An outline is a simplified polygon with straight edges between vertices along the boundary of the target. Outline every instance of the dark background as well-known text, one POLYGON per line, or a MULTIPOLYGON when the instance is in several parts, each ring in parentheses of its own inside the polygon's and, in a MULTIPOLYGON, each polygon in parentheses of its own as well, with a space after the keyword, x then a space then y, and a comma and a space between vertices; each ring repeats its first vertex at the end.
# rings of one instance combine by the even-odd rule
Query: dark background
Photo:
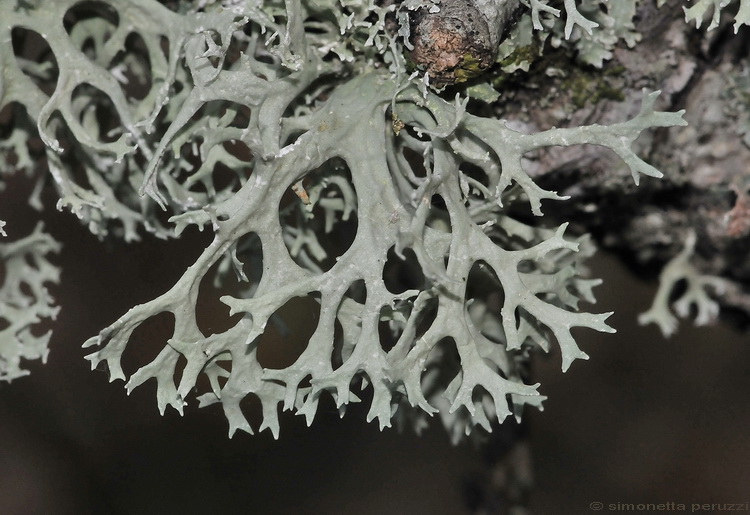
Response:
MULTIPOLYGON (((104 371, 91 371, 81 344, 136 304, 144 302, 168 289, 198 254, 209 235, 196 232, 181 242, 165 242, 146 237, 141 244, 99 243, 68 213, 45 212, 47 229, 66 246, 55 260, 62 268, 61 284, 51 288, 62 309, 55 323, 48 364, 26 363, 32 375, 0 386, 0 514, 170 514, 174 513, 313 514, 466 514, 463 486, 483 468, 482 451, 469 443, 453 447, 437 419, 422 437, 392 429, 382 432, 364 420, 367 406, 356 406, 340 421, 331 404, 323 405, 310 429, 301 418, 284 413, 278 442, 267 432, 250 437, 241 432, 229 441, 226 422, 219 406, 198 409, 193 399, 182 418, 170 408, 162 418, 156 408, 154 383, 146 383, 127 397, 120 381, 110 385, 104 371)), ((560 352, 535 357, 533 380, 541 382, 540 392, 548 396, 544 412, 528 412, 536 485, 531 498, 531 514, 590 514, 589 503, 744 503, 750 501, 750 446, 746 435, 750 424, 750 341, 728 327, 695 328, 683 322, 676 337, 665 341, 655 327, 637 327, 637 314, 647 309, 655 293, 655 280, 640 280, 611 256, 602 253, 591 262, 592 273, 606 282, 596 290, 599 302, 593 311, 616 311, 610 320, 618 334, 606 335, 580 329, 576 334, 583 350, 592 357, 588 362, 577 361, 565 375, 560 372, 560 352)), ((32 186, 26 179, 14 179, 3 194, 0 214, 11 239, 28 234, 37 215, 24 204, 32 186)), ((142 331, 125 358, 137 362, 139 346, 149 347, 148 331, 142 331)), ((153 324, 153 335, 165 331, 153 324)))

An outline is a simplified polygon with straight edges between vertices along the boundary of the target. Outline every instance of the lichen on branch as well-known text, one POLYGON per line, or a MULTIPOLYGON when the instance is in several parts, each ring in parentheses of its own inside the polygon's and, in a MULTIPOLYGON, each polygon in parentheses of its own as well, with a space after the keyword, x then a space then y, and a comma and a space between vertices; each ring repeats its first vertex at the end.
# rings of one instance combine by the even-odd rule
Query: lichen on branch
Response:
POLYGON ((682 123, 680 114, 654 113, 652 94, 646 97, 641 115, 615 126, 549 131, 528 136, 506 128, 501 121, 478 118, 428 92, 427 99, 416 85, 398 88, 385 73, 374 72, 338 86, 315 111, 293 124, 299 136, 270 159, 257 159, 250 180, 232 197, 207 209, 173 217, 179 228, 189 224, 212 225, 215 239, 176 285, 161 297, 135 308, 86 345, 105 345, 91 356, 92 365, 106 360, 113 378, 124 378, 119 359, 134 329, 149 318, 167 310, 175 316, 175 333, 158 358, 129 378, 129 390, 152 378, 157 378, 160 410, 170 405, 180 410, 203 370, 226 377, 226 384, 200 397, 202 405, 222 402, 231 430, 252 430, 240 408, 240 401, 249 393, 259 397, 264 406, 262 427, 278 433, 277 404, 297 411, 311 422, 322 394, 329 392, 341 408, 357 398, 350 388, 361 377, 374 389, 369 419, 378 419, 382 428, 412 407, 431 415, 435 410, 425 392, 450 397, 452 412, 464 408, 471 418, 467 430, 478 424, 490 429, 490 421, 503 419, 524 404, 540 404, 536 386, 524 384, 511 355, 516 350, 553 335, 561 347, 564 370, 577 358, 586 358, 569 333, 575 325, 611 332, 605 321, 609 314, 595 315, 575 312, 579 299, 593 300, 588 286, 577 277, 575 253, 579 244, 563 239, 564 226, 552 232, 527 226, 504 215, 501 203, 520 198, 510 185, 515 182, 540 215, 541 198, 559 198, 536 187, 521 168, 521 156, 543 146, 592 142, 612 145, 633 165, 634 175, 648 169, 625 145, 647 127, 682 123), (277 211, 283 193, 306 176, 314 185, 322 165, 336 157, 347 164, 356 196, 357 232, 351 245, 328 271, 299 265, 283 240, 289 228, 279 226, 277 211), (221 334, 205 335, 199 331, 194 312, 199 285, 207 271, 248 234, 258 235, 265 264, 263 276, 247 298, 222 297, 232 312, 245 316, 235 327, 221 334), (273 314, 291 298, 319 294, 320 319, 305 350, 289 368, 263 370, 257 359, 257 344, 273 314), (469 273, 477 263, 485 263, 489 278, 506 297, 497 317, 502 330, 494 342, 470 318, 468 309, 488 302, 482 296, 467 298, 469 273), (413 251, 427 280, 421 287, 394 294, 384 285, 383 270, 390 249, 413 251), (436 346, 447 339, 453 342, 462 364, 446 388, 436 390, 424 375, 436 346), (424 151, 426 174, 423 178, 403 157, 405 148, 424 151), (395 324, 397 339, 387 352, 377 324, 385 317, 395 324), (461 171, 461 163, 474 161, 488 176, 479 184, 461 171), (334 347, 334 328, 338 320, 352 339, 342 342, 349 356, 334 347), (396 136, 386 111, 389 106, 406 127, 396 136), (187 360, 179 385, 173 383, 174 368, 181 355, 187 360), (352 298, 350 288, 359 281, 364 282, 365 301, 352 298), (437 311, 431 323, 425 316, 425 304, 437 311), (438 196, 446 206, 442 214, 432 205, 438 196), (449 231, 437 223, 443 217, 451 222, 449 231), (430 324, 419 337, 415 328, 426 323, 430 324))
MULTIPOLYGON (((59 71, 50 93, 36 85, 23 58, 7 45, 3 57, 4 104, 21 105, 36 122, 61 202, 103 237, 109 230, 134 241, 140 229, 176 238, 190 225, 213 232, 213 240, 168 291, 133 308, 86 342, 92 367, 106 362, 111 380, 124 379, 129 391, 155 378, 159 411, 171 406, 180 412, 195 393, 201 406, 220 403, 229 422, 229 433, 254 430, 240 404, 250 395, 263 405, 260 428, 279 434, 279 406, 313 420, 321 398, 329 394, 342 412, 361 397, 372 397, 367 418, 386 428, 394 421, 424 427, 425 418, 439 411, 453 436, 469 434, 478 426, 488 430, 511 414, 520 418, 524 404, 540 407, 544 398, 523 372, 530 350, 559 347, 564 371, 576 360, 587 358, 570 333, 575 326, 609 333, 608 313, 589 313, 579 303, 593 303, 596 280, 586 278, 582 262, 595 251, 588 236, 568 234, 567 225, 522 221, 512 214, 521 209, 541 218, 543 203, 566 199, 537 185, 524 169, 528 155, 547 147, 592 144, 608 147, 624 160, 635 179, 661 174, 637 156, 630 145, 647 129, 685 124, 681 114, 655 111, 656 93, 644 92, 641 113, 620 123, 551 129, 526 135, 503 120, 480 115, 461 92, 449 101, 432 87, 446 81, 434 70, 422 75, 408 71, 403 53, 442 52, 447 41, 433 36, 464 17, 440 2, 445 20, 403 25, 397 36, 387 29, 396 5, 327 0, 253 3, 186 1, 178 14, 152 0, 95 1, 95 16, 77 12, 74 0, 26 5, 0 0, 1 8, 12 13, 1 25, 6 37, 19 27, 31 28, 47 39, 59 71), (260 343, 287 302, 301 297, 318 307, 319 315, 301 353, 287 366, 272 369, 259 358, 260 343), (128 377, 120 361, 136 330, 152 318, 166 313, 174 317, 174 330, 157 356, 128 377), (229 329, 213 332, 199 326, 197 311, 206 281, 226 282, 233 271, 242 284, 238 292, 220 297, 233 319, 229 329), (338 251, 326 243, 334 235, 351 243, 338 251), (98 110, 120 120, 111 128, 98 110), (169 222, 159 221, 159 209, 168 211, 169 222), (419 46, 432 37, 432 50, 419 46)), ((446 74, 492 66, 504 26, 516 11, 512 1, 466 4, 484 17, 487 59, 444 57, 446 74)), ((554 24, 559 12, 539 0, 531 2, 519 26, 554 24)), ((572 39, 594 28, 570 1, 564 2, 572 39)), ((426 9, 403 2, 397 20, 426 9)), ((463 26, 462 44, 475 45, 470 25, 463 26)))

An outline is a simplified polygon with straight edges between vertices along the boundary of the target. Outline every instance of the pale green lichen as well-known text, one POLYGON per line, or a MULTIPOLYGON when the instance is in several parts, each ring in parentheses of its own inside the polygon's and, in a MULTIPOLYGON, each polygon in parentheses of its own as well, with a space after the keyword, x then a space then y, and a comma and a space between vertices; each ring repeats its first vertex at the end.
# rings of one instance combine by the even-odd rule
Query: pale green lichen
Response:
POLYGON ((31 235, 9 242, 0 240, 0 259, 5 267, 0 286, 0 356, 0 381, 9 381, 29 374, 22 367, 23 361, 40 359, 46 363, 51 330, 39 335, 43 322, 55 319, 59 311, 47 288, 47 284, 59 282, 59 269, 48 260, 48 254, 59 252, 60 244, 43 231, 43 226, 39 223, 31 235))
MULTIPOLYGON (((710 16, 710 21, 706 30, 712 30, 719 26, 723 9, 731 4, 735 5, 739 4, 738 10, 734 17, 734 30, 736 34, 742 25, 750 25, 750 0, 741 0, 737 1, 727 0, 695 0, 690 7, 684 7, 686 21, 695 23, 696 27, 700 28, 705 19, 710 16)), ((659 0, 658 4, 661 8, 665 0, 659 0)))
MULTIPOLYGON (((529 38, 530 32, 524 25, 530 25, 534 30, 539 31, 537 37, 542 44, 547 39, 553 47, 565 45, 576 49, 579 62, 601 68, 604 62, 611 59, 613 50, 618 44, 623 43, 629 47, 634 47, 640 39, 640 34, 635 30, 634 21, 638 0, 619 0, 615 2, 604 0, 582 0, 577 3, 573 0, 565 0, 563 7, 566 16, 562 17, 560 10, 549 6, 547 0, 521 0, 531 8, 528 16, 519 23, 519 28, 504 45, 511 45, 516 33, 521 38, 529 38)), ((528 40, 520 45, 529 45, 528 40)))
MULTIPOLYGON (((36 123, 61 203, 100 236, 110 233, 135 241, 143 229, 164 237, 178 236, 190 224, 213 231, 214 239, 169 291, 132 309, 84 345, 99 348, 88 357, 93 366, 106 362, 112 380, 125 379, 129 390, 156 378, 158 408, 179 410, 197 392, 201 406, 220 402, 229 421, 229 432, 253 430, 239 404, 252 394, 264 407, 260 428, 279 433, 278 406, 294 411, 312 422, 322 395, 331 395, 341 411, 365 390, 372 398, 368 420, 377 419, 382 428, 395 421, 424 428, 425 417, 439 411, 454 437, 521 413, 523 405, 542 406, 537 384, 527 384, 523 369, 531 350, 559 345, 563 369, 586 356, 570 334, 574 326, 609 332, 608 313, 592 314, 579 309, 579 301, 593 302, 595 281, 581 277, 582 261, 594 251, 588 237, 565 236, 566 224, 553 229, 521 222, 510 215, 509 205, 528 204, 533 215, 542 216, 542 200, 565 200, 555 192, 539 188, 523 169, 524 155, 544 147, 595 144, 609 147, 627 163, 634 178, 662 175, 632 152, 631 146, 644 130, 685 124, 681 114, 655 111, 656 93, 644 92, 641 112, 632 119, 608 126, 595 125, 525 134, 510 129, 504 120, 479 117, 460 93, 450 102, 429 87, 429 78, 406 72, 401 39, 385 31, 392 6, 334 0, 251 2, 180 2, 177 13, 152 0, 112 0, 83 4, 95 14, 76 17, 76 0, 22 3, 0 0, 0 107, 15 105, 36 123), (257 355, 267 324, 289 300, 299 296, 319 307, 319 317, 303 352, 286 368, 264 368, 257 355), (127 378, 120 361, 134 331, 152 317, 171 312, 175 329, 157 357, 127 378), (228 330, 212 333, 199 327, 195 310, 204 280, 221 284, 233 270, 243 285, 239 292, 220 297, 231 313, 241 315, 228 330), (14 29, 39 33, 58 69, 41 88, 12 44, 14 29), (409 254, 424 278, 406 288, 395 288, 384 276, 384 269, 409 254), (334 231, 354 238, 349 246, 336 254, 324 242, 334 231), (170 213, 169 223, 158 222, 159 207, 170 213), (208 390, 196 392, 202 374, 208 379, 208 390), (285 201, 291 189, 300 201, 285 201)), ((563 35, 582 42, 605 18, 592 21, 574 2, 566 0, 563 35)), ((526 26, 555 27, 554 8, 534 0, 526 26)), ((20 158, 32 128, 18 124, 26 134, 3 142, 20 158)), ((627 42, 630 11, 625 9, 614 34, 627 42)))
POLYGON ((725 280, 719 277, 700 274, 691 261, 695 250, 696 236, 694 232, 690 232, 687 237, 683 248, 663 269, 659 278, 659 287, 653 301, 652 306, 637 318, 641 325, 656 323, 664 336, 668 337, 675 333, 679 321, 672 313, 670 306, 670 300, 678 283, 684 282, 685 287, 678 299, 673 302, 674 309, 678 316, 685 318, 691 314, 691 308, 695 309, 695 324, 699 326, 709 324, 715 320, 719 312, 719 304, 711 299, 707 292, 709 287, 718 293, 722 292, 726 285, 725 280))

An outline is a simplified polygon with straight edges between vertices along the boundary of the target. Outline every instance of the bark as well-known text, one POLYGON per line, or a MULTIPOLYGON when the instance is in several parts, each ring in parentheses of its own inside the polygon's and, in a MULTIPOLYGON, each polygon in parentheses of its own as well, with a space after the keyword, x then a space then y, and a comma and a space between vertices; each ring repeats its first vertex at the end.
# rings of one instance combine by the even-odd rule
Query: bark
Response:
POLYGON ((415 67, 427 73, 435 87, 464 82, 485 72, 495 61, 500 40, 520 6, 519 0, 448 0, 437 2, 430 0, 417 1, 401 5, 402 22, 410 28, 405 41, 411 62, 415 67))

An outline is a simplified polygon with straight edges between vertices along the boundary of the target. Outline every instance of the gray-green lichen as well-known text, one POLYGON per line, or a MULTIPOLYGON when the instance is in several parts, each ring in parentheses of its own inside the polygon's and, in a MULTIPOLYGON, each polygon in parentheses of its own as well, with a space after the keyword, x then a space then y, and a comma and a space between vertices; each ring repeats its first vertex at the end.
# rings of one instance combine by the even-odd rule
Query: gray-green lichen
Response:
POLYGON ((528 3, 531 8, 530 22, 535 30, 539 31, 539 37, 549 39, 551 46, 569 45, 576 49, 578 58, 582 63, 601 68, 604 61, 611 59, 614 48, 621 42, 632 48, 641 39, 634 26, 634 19, 638 0, 620 0, 616 2, 605 0, 582 0, 578 2, 568 0, 564 1, 565 19, 561 20, 559 10, 549 6, 546 0, 530 0, 528 3))
POLYGON ((701 275, 691 262, 694 252, 696 240, 695 232, 690 232, 686 238, 683 250, 674 257, 663 269, 659 278, 659 288, 650 308, 639 316, 638 320, 641 325, 656 323, 664 336, 668 337, 676 332, 678 320, 673 314, 670 308, 670 297, 680 281, 685 281, 685 289, 673 304, 674 310, 681 318, 689 317, 692 307, 695 311, 695 325, 705 325, 715 320, 719 312, 719 304, 711 299, 707 292, 709 288, 717 292, 722 292, 726 285, 726 281, 720 277, 701 275))
MULTIPOLYGON (((229 432, 253 430, 239 404, 249 395, 258 398, 264 408, 260 428, 279 434, 278 406, 313 420, 322 395, 331 395, 341 411, 364 392, 372 397, 368 420, 377 419, 382 428, 395 421, 423 428, 425 417, 439 411, 455 438, 522 412, 523 405, 542 406, 537 384, 527 384, 523 370, 529 351, 557 342, 565 371, 575 359, 587 358, 570 333, 575 326, 611 333, 606 314, 583 312, 579 302, 594 303, 592 289, 599 281, 583 278, 583 262, 594 250, 587 236, 566 236, 566 224, 552 228, 521 222, 509 214, 509 207, 527 204, 534 215, 542 216, 542 202, 566 199, 537 185, 524 171, 524 155, 544 147, 595 144, 610 148, 625 161, 635 179, 662 175, 636 155, 630 146, 647 129, 685 124, 681 114, 655 111, 656 93, 644 92, 640 114, 610 126, 593 125, 528 134, 511 129, 506 121, 472 114, 466 96, 445 99, 429 87, 429 76, 407 73, 401 39, 385 29, 395 5, 331 0, 180 2, 176 12, 152 0, 24 2, 0 0, 0 106, 32 119, 43 142, 47 164, 60 197, 59 208, 71 210, 99 236, 112 233, 133 241, 143 229, 168 238, 193 225, 213 231, 214 239, 168 292, 135 307, 86 343, 92 367, 105 361, 112 379, 126 379, 128 391, 155 378, 159 410, 171 406, 180 412, 195 393, 201 406, 220 402, 229 422, 229 432), (262 366, 257 353, 269 321, 291 299, 304 296, 319 306, 319 318, 304 350, 290 366, 277 369, 262 366), (152 317, 171 312, 175 330, 155 359, 127 378, 120 361, 134 331, 152 317), (230 329, 214 333, 200 329, 195 311, 204 281, 224 281, 233 270, 244 286, 239 293, 220 297, 232 314, 242 315, 230 329), (395 288, 383 270, 409 255, 424 278, 406 288, 395 288), (351 244, 336 255, 323 242, 346 221, 357 221, 351 244), (34 34, 49 46, 33 63, 18 49, 34 34), (208 390, 196 392, 201 375, 207 377, 208 390), (159 222, 159 208, 170 213, 169 223, 159 222)), ((601 25, 607 29, 588 51, 592 64, 600 63, 616 40, 633 41, 630 2, 603 16, 595 2, 564 1, 563 41, 583 41, 601 25)), ((556 37, 558 11, 541 0, 529 1, 530 10, 518 24, 556 37)), ((24 146, 34 126, 22 126, 3 144, 26 163, 24 146)), ((530 35, 515 33, 525 45, 530 35)))
MULTIPOLYGON (((42 321, 55 319, 59 311, 47 288, 47 283, 59 283, 59 269, 48 260, 48 254, 59 252, 60 244, 44 231, 40 223, 30 235, 10 242, 0 241, 0 259, 5 267, 0 290, 0 361, 0 381, 9 381, 29 374, 22 367, 22 361, 40 359, 46 363, 51 330, 38 335, 42 321)), ((2 227, 5 223, 0 223, 0 232, 5 236, 2 227)))
MULTIPOLYGON (((710 20, 707 30, 712 30, 719 26, 722 10, 731 4, 735 5, 739 4, 738 9, 734 17, 734 31, 737 32, 742 25, 750 25, 750 0, 740 0, 734 2, 730 0, 695 0, 690 7, 684 7, 686 21, 695 23, 696 27, 700 27, 706 18, 710 16, 710 20)), ((658 0, 658 5, 661 7, 666 0, 658 0)))

